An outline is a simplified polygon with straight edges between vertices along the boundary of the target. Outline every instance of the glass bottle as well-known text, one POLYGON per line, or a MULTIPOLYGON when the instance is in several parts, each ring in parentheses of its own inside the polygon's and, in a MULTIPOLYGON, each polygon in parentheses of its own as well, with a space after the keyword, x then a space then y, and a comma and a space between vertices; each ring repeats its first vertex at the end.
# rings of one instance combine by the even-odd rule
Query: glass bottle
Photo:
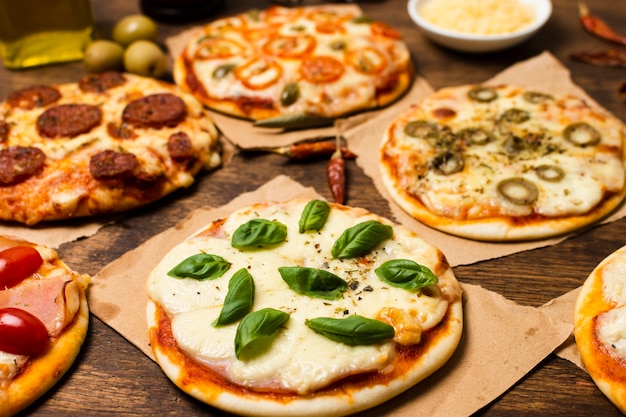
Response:
POLYGON ((90 0, 0 0, 0 53, 5 67, 9 69, 18 69, 55 63, 79 60, 83 58, 85 49, 94 36, 94 26, 93 15, 90 0))

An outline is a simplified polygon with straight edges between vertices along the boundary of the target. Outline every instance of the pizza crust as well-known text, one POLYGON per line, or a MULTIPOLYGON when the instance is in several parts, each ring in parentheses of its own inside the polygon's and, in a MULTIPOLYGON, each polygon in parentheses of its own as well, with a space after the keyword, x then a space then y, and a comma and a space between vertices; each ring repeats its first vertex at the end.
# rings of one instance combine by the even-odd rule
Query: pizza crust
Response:
POLYGON ((25 370, 9 383, 5 390, 0 390, 0 416, 4 417, 13 415, 26 408, 54 386, 65 374, 71 367, 79 353, 87 333, 89 322, 89 310, 85 292, 87 282, 83 281, 79 285, 82 290, 80 294, 80 307, 73 321, 63 332, 60 336, 52 341, 50 348, 45 354, 36 358, 31 358, 25 370))

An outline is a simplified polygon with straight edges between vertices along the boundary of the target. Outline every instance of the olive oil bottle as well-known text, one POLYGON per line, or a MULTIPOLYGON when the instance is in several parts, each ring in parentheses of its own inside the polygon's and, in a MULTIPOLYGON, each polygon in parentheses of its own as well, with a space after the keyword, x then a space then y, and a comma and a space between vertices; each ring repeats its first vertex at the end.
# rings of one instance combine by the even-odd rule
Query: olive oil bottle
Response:
POLYGON ((90 0, 0 0, 0 52, 4 65, 8 69, 18 69, 82 59, 86 48, 94 34, 94 27, 93 16, 90 0))

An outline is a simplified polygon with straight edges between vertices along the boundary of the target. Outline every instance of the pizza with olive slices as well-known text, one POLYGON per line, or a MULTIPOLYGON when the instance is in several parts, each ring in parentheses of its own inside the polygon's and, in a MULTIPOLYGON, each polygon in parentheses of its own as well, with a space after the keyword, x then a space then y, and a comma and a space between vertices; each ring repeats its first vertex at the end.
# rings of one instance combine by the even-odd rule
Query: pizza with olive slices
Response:
POLYGON ((89 319, 89 311, 85 293, 90 280, 89 276, 75 272, 62 261, 54 249, 10 237, 0 237, 0 416, 4 417, 14 415, 28 406, 52 387, 68 371, 78 354, 86 336, 89 319))
POLYGON ((343 416, 373 407, 407 390, 439 369, 453 354, 460 340, 463 327, 462 291, 443 253, 406 228, 362 209, 316 200, 291 200, 283 203, 267 202, 246 207, 210 224, 173 248, 152 271, 147 281, 149 337, 157 361, 167 376, 185 392, 217 408, 240 415, 257 416, 343 416))
POLYGON ((220 162, 220 156, 217 130, 200 102, 174 85, 149 78, 125 73, 110 72, 85 76, 75 83, 30 86, 10 93, 0 105, 0 219, 32 225, 45 221, 109 214, 143 206, 155 201, 177 189, 191 185, 200 170, 215 168, 220 162))
POLYGON ((431 227, 457 236, 486 241, 510 241, 545 238, 580 229, 604 217, 621 203, 626 193, 624 157, 625 130, 621 121, 609 114, 595 109, 581 98, 573 95, 560 95, 512 85, 465 85, 444 88, 423 99, 396 117, 385 130, 379 154, 379 163, 383 184, 394 202, 416 219, 431 227))
POLYGON ((326 5, 291 8, 272 6, 264 10, 255 10, 211 22, 191 34, 183 51, 176 59, 173 73, 176 83, 192 93, 209 108, 231 115, 253 120, 258 127, 302 128, 331 123, 334 118, 387 105, 407 90, 412 81, 413 69, 409 51, 399 32, 386 24, 363 16, 358 9, 326 5))
POLYGON ((586 369, 599 388, 622 412, 626 414, 626 335, 625 331, 626 305, 626 247, 622 247, 608 256, 598 264, 586 280, 580 290, 575 307, 574 328, 575 340, 583 362, 586 369))

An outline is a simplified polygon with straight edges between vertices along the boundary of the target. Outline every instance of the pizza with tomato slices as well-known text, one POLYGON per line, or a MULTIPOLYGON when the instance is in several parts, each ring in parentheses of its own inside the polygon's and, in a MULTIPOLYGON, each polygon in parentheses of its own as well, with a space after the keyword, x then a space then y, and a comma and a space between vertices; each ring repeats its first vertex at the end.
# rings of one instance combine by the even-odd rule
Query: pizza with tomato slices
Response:
POLYGON ((202 27, 192 34, 181 54, 176 58, 173 73, 176 83, 193 94, 208 107, 227 114, 253 120, 258 127, 303 128, 331 123, 334 118, 365 110, 384 106, 392 102, 408 89, 412 81, 413 69, 410 53, 399 32, 386 24, 361 15, 357 9, 347 9, 328 5, 289 8, 274 5, 262 11, 256 10, 217 20, 202 27))
POLYGON ((463 330, 462 291, 444 255, 409 229, 362 209, 318 200, 296 200, 282 202, 266 202, 245 207, 209 224, 200 231, 172 248, 150 274, 147 281, 149 338, 155 357, 167 376, 186 393, 217 408, 239 415, 278 417, 304 416, 315 417, 343 416, 374 407, 413 387, 444 365, 456 350, 463 330))
POLYGON ((598 264, 585 281, 579 292, 575 308, 574 325, 574 331, 576 343, 586 370, 604 395, 624 413, 626 413, 626 336, 624 330, 626 316, 626 247, 622 247, 608 256, 598 264))
POLYGON ((75 272, 62 261, 54 249, 10 237, 0 237, 0 416, 4 417, 13 415, 27 407, 52 387, 71 367, 80 350, 87 333, 89 318, 89 311, 85 292, 91 279, 88 275, 75 272))
POLYGON ((580 96, 558 94, 514 85, 464 85, 444 88, 424 98, 401 114, 386 128, 379 155, 379 163, 383 184, 394 202, 416 219, 431 227, 457 236, 486 241, 515 241, 550 237, 581 229, 603 218, 621 204, 626 194, 625 139, 626 133, 623 123, 615 117, 592 106, 580 96))
POLYGON ((201 171, 215 168, 220 162, 218 134, 212 120, 199 101, 173 84, 126 73, 109 72, 86 76, 74 83, 30 86, 10 93, 0 105, 0 219, 34 225, 40 222, 115 213, 147 205, 178 189, 190 186, 201 171))

